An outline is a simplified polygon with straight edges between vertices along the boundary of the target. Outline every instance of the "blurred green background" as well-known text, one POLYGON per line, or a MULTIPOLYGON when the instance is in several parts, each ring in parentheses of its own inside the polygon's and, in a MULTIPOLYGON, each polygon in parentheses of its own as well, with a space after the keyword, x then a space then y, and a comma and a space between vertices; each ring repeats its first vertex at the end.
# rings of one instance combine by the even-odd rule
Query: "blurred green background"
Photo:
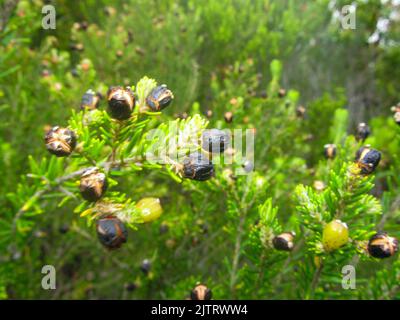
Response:
MULTIPOLYGON (((225 111, 234 111, 238 122, 257 128, 257 140, 273 132, 276 136, 257 142, 256 168, 272 167, 266 154, 274 154, 274 148, 279 145, 282 158, 275 159, 274 167, 289 166, 271 180, 273 195, 287 216, 292 208, 286 197, 296 183, 312 181, 307 171, 288 177, 295 167, 316 165, 322 158, 322 146, 328 142, 336 108, 346 108, 349 114, 347 132, 353 133, 358 122, 369 122, 373 128, 392 126, 390 107, 398 102, 400 86, 400 4, 395 1, 365 0, 351 2, 356 5, 356 29, 343 29, 340 20, 341 10, 347 1, 321 0, 310 1, 296 0, 179 0, 76 1, 0 0, 0 177, 0 230, 9 228, 10 222, 18 207, 8 195, 17 192, 17 183, 26 183, 25 173, 29 171, 28 155, 38 158, 46 156, 42 142, 45 126, 66 123, 73 109, 78 110, 82 95, 90 87, 105 94, 107 86, 133 84, 145 75, 167 84, 174 92, 175 100, 172 107, 166 110, 166 118, 173 118, 193 113, 193 104, 202 113, 212 110, 211 124, 220 127, 225 111), (266 98, 268 87, 274 85, 287 91, 291 100, 308 108, 304 123, 285 126, 284 114, 270 114, 253 106, 266 98), (43 30, 41 9, 46 4, 54 5, 57 13, 55 30, 43 30), (300 137, 303 133, 312 139, 308 144, 300 137)), ((108 253, 98 244, 94 234, 76 219, 72 204, 58 209, 56 200, 46 199, 46 213, 36 217, 27 237, 19 242, 0 236, 1 296, 13 298, 116 298, 184 298, 192 284, 199 280, 218 284, 223 273, 220 256, 227 238, 220 231, 226 223, 218 214, 223 215, 225 205, 208 194, 190 195, 163 177, 139 174, 124 186, 140 196, 160 196, 170 214, 165 216, 170 230, 162 235, 159 231, 161 222, 146 226, 132 234, 129 246, 123 251, 108 253), (46 263, 57 265, 59 286, 55 294, 40 289, 40 266, 46 263), (140 262, 146 258, 156 261, 151 275, 144 276, 140 269, 140 262), (212 228, 206 235, 201 229, 205 220, 212 228)), ((388 158, 400 149, 389 132, 374 140, 387 150, 388 158)), ((276 297, 290 297, 289 290, 276 297)), ((271 110, 277 102, 272 99, 270 103, 271 110)))

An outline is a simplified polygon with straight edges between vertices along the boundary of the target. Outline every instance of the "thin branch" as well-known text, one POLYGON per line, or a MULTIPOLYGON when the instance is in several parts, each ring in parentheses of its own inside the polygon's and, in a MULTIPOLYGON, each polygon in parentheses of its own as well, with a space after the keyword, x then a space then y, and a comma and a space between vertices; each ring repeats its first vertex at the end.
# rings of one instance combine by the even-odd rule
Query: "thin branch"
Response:
POLYGON ((323 266, 321 263, 320 265, 317 269, 315 273, 311 284, 311 288, 310 293, 307 298, 308 299, 314 299, 315 291, 318 285, 320 277, 322 272, 323 266))
POLYGON ((237 229, 237 233, 233 258, 232 263, 230 282, 230 288, 233 300, 236 298, 236 289, 235 287, 237 279, 237 271, 239 264, 241 253, 241 245, 247 211, 252 207, 254 202, 254 198, 248 203, 246 203, 246 199, 249 191, 249 186, 247 183, 246 189, 241 198, 237 194, 236 190, 232 193, 234 198, 239 205, 240 215, 240 220, 237 229))
POLYGON ((379 231, 379 230, 383 229, 384 226, 388 218, 390 218, 396 211, 400 204, 400 197, 396 197, 396 198, 391 205, 390 209, 386 214, 382 215, 382 217, 380 221, 377 226, 377 230, 379 231))
POLYGON ((242 237, 245 218, 244 214, 242 214, 238 227, 237 231, 237 235, 236 239, 234 252, 232 266, 230 281, 230 287, 232 295, 233 300, 234 299, 236 295, 236 291, 235 286, 237 278, 237 271, 240 257, 241 241, 242 237))
MULTIPOLYGON (((36 191, 29 199, 25 204, 41 198, 45 194, 57 188, 60 188, 60 185, 65 182, 76 178, 82 175, 89 167, 81 169, 56 179, 52 182, 50 181, 41 189, 36 191)), ((14 234, 16 230, 16 226, 18 219, 20 219, 27 210, 24 205, 20 208, 16 214, 13 219, 12 227, 12 231, 14 234)), ((123 164, 134 163, 135 161, 136 165, 142 165, 143 159, 138 157, 129 158, 125 159, 123 164)), ((106 169, 111 166, 120 165, 123 163, 120 161, 113 162, 103 162, 97 166, 106 169)))

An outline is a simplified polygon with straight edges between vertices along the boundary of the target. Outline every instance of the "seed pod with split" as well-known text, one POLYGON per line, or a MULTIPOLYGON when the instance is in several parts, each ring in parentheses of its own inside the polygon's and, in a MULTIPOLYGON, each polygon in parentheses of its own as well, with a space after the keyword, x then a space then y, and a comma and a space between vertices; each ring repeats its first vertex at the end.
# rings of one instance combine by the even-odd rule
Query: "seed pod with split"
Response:
POLYGON ((202 284, 197 284, 195 288, 192 290, 190 294, 191 300, 211 300, 212 298, 212 291, 204 285, 202 284))
POLYGON ((102 97, 100 93, 95 93, 93 90, 89 89, 82 97, 81 103, 80 106, 81 110, 87 109, 92 110, 97 109, 99 105, 100 101, 102 97))
POLYGON ((357 141, 365 141, 370 134, 370 127, 365 123, 359 123, 357 127, 356 136, 355 136, 357 141))
POLYGON ((73 131, 66 128, 62 128, 57 126, 55 126, 48 131, 45 136, 45 141, 47 150, 51 153, 59 157, 69 156, 76 147, 77 139, 75 134, 73 131))
POLYGON ((194 152, 184 159, 183 166, 183 176, 190 179, 200 181, 204 181, 210 179, 214 174, 214 167, 212 163, 205 155, 200 152, 194 152))
POLYGON ((122 244, 126 242, 128 234, 125 225, 117 218, 111 216, 97 220, 96 228, 97 234, 100 241, 104 246, 110 249, 114 249, 119 248, 122 244))
POLYGON ((152 266, 150 260, 146 259, 144 259, 141 264, 140 269, 143 273, 147 275, 150 271, 152 266))
POLYGON ((88 169, 82 174, 80 182, 80 190, 82 197, 88 201, 94 202, 100 199, 104 194, 107 189, 108 185, 106 176, 104 173, 100 172, 98 168, 94 167, 88 169))
POLYGON ((117 87, 112 87, 108 90, 107 94, 107 98, 110 112, 112 118, 119 120, 124 120, 129 119, 133 111, 135 104, 135 98, 133 93, 129 87, 125 88, 119 86, 117 87))
POLYGON ((322 239, 323 246, 326 251, 329 252, 333 251, 341 247, 347 243, 349 239, 349 233, 348 228, 346 224, 339 220, 334 220, 325 225, 323 230, 322 239))
POLYGON ((202 149, 211 153, 223 153, 227 146, 229 145, 230 141, 230 136, 227 132, 217 129, 209 129, 211 130, 205 129, 202 135, 202 149))
POLYGON ((146 103, 149 108, 153 111, 160 111, 167 107, 171 102, 174 98, 172 91, 168 89, 166 85, 164 84, 154 88, 147 97, 146 99, 146 103))
POLYGON ((293 249, 294 245, 294 238, 295 234, 292 232, 284 232, 274 237, 272 241, 274 248, 278 250, 286 251, 290 251, 293 249))
POLYGON ((155 198, 147 197, 149 198, 144 198, 139 201, 135 206, 139 211, 142 219, 144 223, 151 222, 158 219, 161 215, 163 210, 160 203, 160 199, 159 198, 155 198))
POLYGON ((393 237, 388 236, 386 232, 379 232, 371 237, 368 244, 368 251, 371 256, 377 258, 381 259, 390 257, 394 255, 398 250, 398 240, 393 237))
POLYGON ((224 114, 224 118, 226 122, 227 123, 231 123, 233 120, 233 113, 229 111, 224 114))
POLYGON ((327 144, 325 145, 324 146, 324 154, 327 159, 331 159, 335 158, 336 154, 336 145, 334 144, 327 144))
POLYGON ((364 146, 359 149, 356 154, 356 162, 361 171, 362 174, 369 174, 373 172, 375 170, 379 163, 381 158, 381 154, 378 150, 372 149, 368 146, 364 146))

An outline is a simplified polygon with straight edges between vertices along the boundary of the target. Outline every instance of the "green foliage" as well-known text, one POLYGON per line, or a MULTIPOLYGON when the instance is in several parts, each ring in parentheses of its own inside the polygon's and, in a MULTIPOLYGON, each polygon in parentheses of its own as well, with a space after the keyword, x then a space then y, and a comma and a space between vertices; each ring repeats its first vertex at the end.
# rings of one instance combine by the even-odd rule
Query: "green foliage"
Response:
POLYGON ((398 102, 398 22, 394 17, 399 8, 379 0, 357 1, 357 29, 343 30, 337 17, 346 1, 265 0, 139 1, 51 1, 57 11, 57 29, 44 31, 41 26, 41 8, 46 1, 20 1, 14 8, 1 5, 0 40, 0 174, 3 178, 0 187, 0 298, 105 299, 185 299, 198 280, 211 288, 216 299, 399 299, 399 255, 380 261, 369 257, 365 247, 371 235, 382 230, 399 239, 399 127, 389 113, 390 106, 398 102), (207 182, 193 181, 182 177, 182 161, 189 152, 201 149, 200 138, 205 128, 240 129, 254 136, 254 148, 245 149, 252 140, 243 139, 241 148, 235 148, 237 141, 222 155, 212 155, 216 175, 207 182), (136 106, 130 119, 122 122, 112 119, 106 110, 107 101, 102 100, 98 110, 79 110, 80 99, 89 88, 105 96, 108 86, 130 86, 135 93, 136 106), (107 214, 117 215, 129 227, 127 243, 119 250, 108 251, 99 244, 95 230, 95 220, 107 214), (78 135, 78 146, 69 158, 57 158, 45 152, 43 133, 52 125, 67 126, 78 135), (95 203, 84 202, 79 193, 79 180, 83 170, 95 166, 108 175, 109 187, 102 201, 95 203), (327 252, 322 244, 324 226, 337 218, 349 225, 350 241, 338 250, 327 252), (142 112, 146 97, 157 84, 168 83, 174 94, 174 103, 162 112, 142 112), (361 176, 354 161, 355 153, 365 143, 382 152, 382 159, 373 176, 361 176), (159 220, 144 224, 135 204, 144 197, 159 197, 164 211, 159 220), (57 291, 40 290, 41 269, 44 264, 53 264, 57 271, 57 291), (291 252, 275 250, 271 241, 278 233, 295 231, 294 247, 291 252), (357 270, 357 289, 342 289, 342 267, 351 264, 357 270), (353 136, 357 122, 368 122, 373 134, 363 143, 357 142, 353 136), (324 144, 337 144, 336 159, 324 159, 324 144), (142 259, 151 260, 152 270, 146 275, 139 269, 142 259), (389 29, 378 31, 377 22, 389 18, 389 29), (227 112, 232 112, 232 122, 223 120, 227 112), (299 106, 305 106, 305 115, 299 114, 299 106))

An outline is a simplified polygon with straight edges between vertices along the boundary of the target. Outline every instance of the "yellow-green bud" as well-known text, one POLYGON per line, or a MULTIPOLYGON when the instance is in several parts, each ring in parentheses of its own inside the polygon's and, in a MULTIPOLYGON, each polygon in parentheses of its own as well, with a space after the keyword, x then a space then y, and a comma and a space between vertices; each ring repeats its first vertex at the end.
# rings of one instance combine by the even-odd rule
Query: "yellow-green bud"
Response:
POLYGON ((348 242, 349 238, 349 234, 347 225, 339 220, 333 220, 327 224, 324 228, 322 237, 322 241, 324 248, 327 252, 333 251, 343 246, 348 242))
POLYGON ((148 197, 149 198, 144 198, 139 201, 136 205, 136 207, 140 212, 144 223, 151 222, 158 219, 161 215, 163 210, 160 203, 160 199, 148 197))

